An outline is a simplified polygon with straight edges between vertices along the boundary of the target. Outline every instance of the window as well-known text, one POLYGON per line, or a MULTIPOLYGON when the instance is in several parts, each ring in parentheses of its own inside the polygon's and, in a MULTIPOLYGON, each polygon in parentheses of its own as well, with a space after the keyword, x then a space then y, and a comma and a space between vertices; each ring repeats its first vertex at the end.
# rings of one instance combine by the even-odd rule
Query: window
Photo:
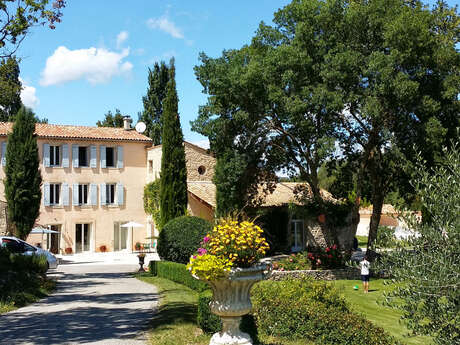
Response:
POLYGON ((78 149, 78 166, 81 167, 88 167, 88 147, 83 147, 79 146, 78 149))
POLYGON ((106 187, 106 205, 115 204, 115 194, 116 184, 107 184, 106 187))
POLYGON ((60 164, 60 146, 51 146, 50 144, 49 148, 49 152, 50 166, 59 166, 60 164))
POLYGON ((149 161, 149 173, 153 173, 153 160, 149 160, 148 163, 149 161))
POLYGON ((115 160, 116 162, 115 155, 116 150, 112 147, 106 147, 106 167, 114 167, 116 166, 115 160))
POLYGON ((60 189, 61 185, 59 184, 55 184, 51 183, 50 186, 50 195, 49 202, 50 200, 50 205, 58 205, 60 202, 60 189))
POLYGON ((304 224, 303 220, 297 219, 292 219, 291 222, 291 241, 292 239, 291 245, 292 245, 291 249, 293 252, 297 252, 303 250, 304 248, 304 224))
POLYGON ((204 175, 206 171, 206 170, 205 166, 199 166, 198 168, 198 172, 200 175, 204 175))
POLYGON ((87 184, 80 184, 78 187, 78 203, 81 205, 87 205, 89 200, 88 195, 89 185, 87 184))

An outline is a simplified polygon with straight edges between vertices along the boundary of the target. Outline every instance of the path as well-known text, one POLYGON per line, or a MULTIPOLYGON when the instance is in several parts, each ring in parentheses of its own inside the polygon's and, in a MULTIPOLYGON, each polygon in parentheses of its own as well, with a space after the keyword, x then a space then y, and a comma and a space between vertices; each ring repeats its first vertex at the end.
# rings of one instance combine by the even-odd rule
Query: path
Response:
POLYGON ((55 274, 60 275, 58 287, 54 294, 49 297, 31 305, 6 314, 0 315, 0 344, 16 345, 43 344, 87 344, 110 345, 122 344, 131 345, 142 345, 147 344, 145 330, 154 313, 154 309, 158 299, 154 286, 145 283, 131 277, 130 273, 136 270, 139 266, 134 263, 120 262, 81 262, 75 261, 59 266, 55 274))

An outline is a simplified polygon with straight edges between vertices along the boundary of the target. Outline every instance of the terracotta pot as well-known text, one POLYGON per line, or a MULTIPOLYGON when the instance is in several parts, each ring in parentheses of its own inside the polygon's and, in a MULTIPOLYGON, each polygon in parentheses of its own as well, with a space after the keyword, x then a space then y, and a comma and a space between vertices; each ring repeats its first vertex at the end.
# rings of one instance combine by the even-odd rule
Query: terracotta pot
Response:
POLYGON ((326 215, 324 214, 320 214, 318 217, 318 221, 323 224, 326 222, 326 215))
POLYGON ((217 315, 221 318, 223 326, 222 331, 214 334, 210 341, 210 345, 253 345, 252 340, 248 334, 240 331, 239 327, 242 316, 250 312, 252 308, 250 297, 250 290, 255 283, 264 279, 271 273, 268 270, 269 265, 261 264, 248 268, 236 268, 231 270, 227 278, 207 282, 210 286, 213 292, 213 297, 210 306, 211 312, 217 315))

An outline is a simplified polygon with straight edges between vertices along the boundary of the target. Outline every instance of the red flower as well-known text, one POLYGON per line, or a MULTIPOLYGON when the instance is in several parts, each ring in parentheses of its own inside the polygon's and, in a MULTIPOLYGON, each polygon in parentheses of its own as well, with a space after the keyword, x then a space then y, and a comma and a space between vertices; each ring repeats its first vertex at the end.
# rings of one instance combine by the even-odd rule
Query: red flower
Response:
POLYGON ((328 258, 332 258, 332 255, 330 254, 329 253, 328 258))
POLYGON ((328 247, 324 250, 327 252, 331 251, 330 250, 330 248, 328 247))
POLYGON ((335 243, 332 247, 333 250, 336 250, 337 249, 337 245, 335 243))

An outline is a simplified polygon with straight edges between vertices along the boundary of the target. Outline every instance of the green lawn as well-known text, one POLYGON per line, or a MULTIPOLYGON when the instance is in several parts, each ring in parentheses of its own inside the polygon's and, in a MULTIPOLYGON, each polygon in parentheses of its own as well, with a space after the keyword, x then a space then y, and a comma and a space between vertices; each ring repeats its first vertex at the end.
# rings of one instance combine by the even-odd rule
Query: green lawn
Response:
POLYGON ((413 336, 409 335, 409 331, 399 320, 401 313, 395 309, 381 305, 380 302, 383 301, 383 291, 389 291, 390 287, 383 284, 383 279, 369 281, 370 282, 368 295, 363 293, 362 282, 357 280, 340 280, 334 281, 334 284, 349 302, 353 310, 364 315, 369 320, 397 338, 405 344, 410 345, 428 345, 431 343, 429 337, 413 336), (360 286, 358 291, 353 289, 354 284, 360 286))
POLYGON ((356 237, 358 240, 358 247, 363 248, 363 247, 365 248, 367 247, 368 237, 366 236, 356 236, 356 237))

